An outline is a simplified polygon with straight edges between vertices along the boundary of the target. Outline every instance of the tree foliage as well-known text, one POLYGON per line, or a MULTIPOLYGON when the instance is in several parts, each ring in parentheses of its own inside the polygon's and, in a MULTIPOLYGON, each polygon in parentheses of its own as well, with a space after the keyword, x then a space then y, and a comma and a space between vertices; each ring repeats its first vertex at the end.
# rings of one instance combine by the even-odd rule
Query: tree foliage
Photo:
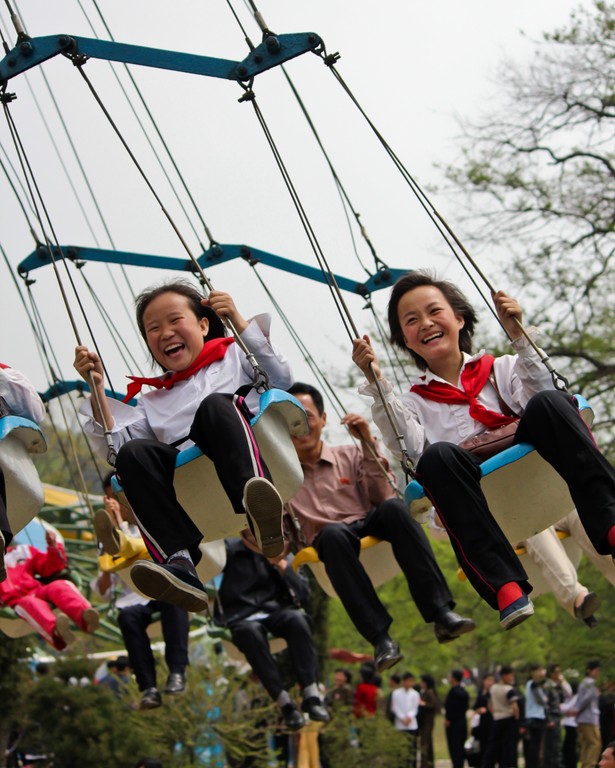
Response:
MULTIPOLYGON (((502 258, 505 284, 522 297, 527 316, 542 329, 541 342, 576 389, 582 391, 597 407, 602 427, 612 427, 615 417, 611 394, 615 384, 615 358, 612 305, 615 280, 612 265, 615 249, 615 156, 613 138, 615 131, 615 3, 596 0, 592 9, 574 12, 567 27, 544 35, 528 68, 507 61, 499 76, 501 101, 478 121, 464 124, 460 161, 447 169, 448 177, 465 196, 470 208, 465 225, 472 244, 492 248, 496 259, 502 258)), ((612 429, 604 432, 613 441, 612 429)))

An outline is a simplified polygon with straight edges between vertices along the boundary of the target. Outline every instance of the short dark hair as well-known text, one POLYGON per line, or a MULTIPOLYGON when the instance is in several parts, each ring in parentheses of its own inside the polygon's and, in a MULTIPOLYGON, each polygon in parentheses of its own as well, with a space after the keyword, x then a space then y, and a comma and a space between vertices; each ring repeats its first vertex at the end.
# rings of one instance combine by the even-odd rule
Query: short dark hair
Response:
POLYGON ((323 397, 319 390, 309 384, 301 382, 294 382, 287 391, 292 395, 303 394, 311 397, 318 411, 319 415, 323 416, 324 410, 324 402, 323 397))
POLYGON ((200 303, 205 296, 188 280, 179 278, 145 289, 136 297, 135 302, 136 317, 139 330, 144 340, 147 340, 143 319, 144 313, 147 307, 153 300, 166 293, 176 293, 185 297, 188 301, 190 308, 198 319, 207 318, 209 322, 209 329, 204 341, 227 336, 226 326, 218 314, 211 308, 200 303))
POLYGON ((334 670, 334 673, 340 673, 344 675, 346 679, 346 683, 349 684, 352 682, 352 674, 348 669, 344 668, 338 668, 334 670))
POLYGON ((417 367, 423 371, 427 369, 427 364, 423 357, 406 347, 402 328, 398 316, 398 305, 404 294, 416 288, 424 286, 432 286, 440 290, 456 315, 462 316, 464 325, 459 334, 459 346, 461 351, 470 354, 472 350, 472 338, 478 318, 476 312, 465 296, 456 285, 449 281, 439 280, 427 270, 409 272, 397 280, 392 289, 388 306, 388 319, 390 331, 390 340, 392 344, 409 353, 417 367))
POLYGON ((463 679, 463 671, 459 669, 453 669, 451 672, 451 677, 458 682, 461 682, 463 679))
POLYGON ((588 671, 592 671, 601 667, 600 663, 598 660, 594 659, 587 662, 586 669, 588 671))
POLYGON ((435 689, 435 680, 433 676, 427 673, 425 673, 420 676, 421 681, 423 681, 426 685, 428 689, 435 689))
POLYGON ((411 679, 414 680, 415 678, 414 674, 412 672, 408 671, 407 671, 403 674, 402 678, 403 680, 407 680, 411 679))
POLYGON ((508 665, 502 665, 500 669, 500 676, 510 674, 514 672, 514 669, 512 665, 506 664, 508 665))
POLYGON ((394 682, 398 685, 400 683, 402 678, 401 677, 398 673, 394 673, 390 675, 389 680, 394 682))
POLYGON ((547 666, 547 673, 549 676, 551 675, 557 670, 561 668, 561 665, 556 663, 552 663, 547 666))

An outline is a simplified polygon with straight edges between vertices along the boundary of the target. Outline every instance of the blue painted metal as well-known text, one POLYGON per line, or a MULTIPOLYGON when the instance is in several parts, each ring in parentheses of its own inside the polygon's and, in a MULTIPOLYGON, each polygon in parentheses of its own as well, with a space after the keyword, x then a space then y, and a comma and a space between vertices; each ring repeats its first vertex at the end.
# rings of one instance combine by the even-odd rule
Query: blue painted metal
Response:
MULTIPOLYGON (((52 247, 53 260, 66 258, 74 262, 79 266, 89 261, 180 271, 196 272, 194 265, 189 259, 185 259, 74 246, 52 247)), ((252 263, 259 263, 312 280, 327 284, 327 279, 320 269, 284 258, 249 246, 228 244, 215 244, 197 258, 198 262, 205 271, 212 266, 240 258, 252 263)), ((335 274, 335 279, 340 289, 365 296, 375 291, 392 286, 395 281, 408 270, 388 269, 380 270, 363 283, 335 274)), ((18 265, 19 274, 24 276, 36 269, 51 263, 52 259, 47 246, 40 246, 18 265)))
POLYGON ((70 36, 61 34, 23 40, 0 61, 0 82, 4 82, 60 54, 107 60, 237 81, 246 81, 265 71, 303 54, 314 50, 321 45, 321 38, 314 33, 297 33, 269 37, 241 61, 229 60, 115 42, 70 36))
MULTIPOLYGON (((73 380, 71 381, 60 381, 55 383, 44 392, 38 394, 44 402, 48 402, 65 394, 75 391, 81 394, 86 394, 90 392, 90 387, 84 380, 73 380)), ((125 393, 115 393, 106 387, 105 392, 106 396, 111 399, 121 400, 125 397, 125 393)), ((137 403, 137 398, 133 398, 126 403, 134 407, 137 403)))

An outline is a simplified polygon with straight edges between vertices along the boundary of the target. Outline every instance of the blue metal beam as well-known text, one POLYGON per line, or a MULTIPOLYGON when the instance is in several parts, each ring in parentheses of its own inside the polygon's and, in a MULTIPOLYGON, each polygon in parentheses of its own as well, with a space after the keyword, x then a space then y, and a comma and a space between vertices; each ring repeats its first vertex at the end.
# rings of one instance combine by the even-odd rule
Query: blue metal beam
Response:
POLYGON ((225 79, 242 82, 249 80, 262 72, 279 65, 306 52, 313 51, 321 45, 321 38, 314 33, 297 33, 269 37, 241 61, 229 60, 95 39, 58 35, 26 39, 17 44, 0 62, 0 83, 4 83, 13 77, 41 64, 59 54, 76 57, 94 58, 225 79))
MULTIPOLYGON (((61 246, 60 248, 52 247, 53 260, 66 258, 74 262, 79 267, 89 261, 180 271, 197 272, 191 260, 177 258, 73 246, 61 246)), ((259 263, 312 280, 327 284, 327 280, 320 269, 243 245, 216 244, 198 257, 198 262, 205 271, 212 266, 236 259, 242 259, 252 263, 259 263)), ((408 270, 390 269, 382 269, 363 283, 335 274, 335 279, 340 289, 364 296, 376 291, 390 286, 408 270)), ((20 275, 25 276, 36 269, 51 264, 52 258, 46 245, 40 247, 23 260, 17 268, 20 275)))

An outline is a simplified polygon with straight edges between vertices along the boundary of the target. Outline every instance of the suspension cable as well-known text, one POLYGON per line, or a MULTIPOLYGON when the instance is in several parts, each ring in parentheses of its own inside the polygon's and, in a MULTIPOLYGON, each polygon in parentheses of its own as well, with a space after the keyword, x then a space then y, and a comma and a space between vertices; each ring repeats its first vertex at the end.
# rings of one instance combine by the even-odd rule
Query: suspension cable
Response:
MULTIPOLYGON (((356 98, 335 67, 338 54, 327 55, 322 46, 319 54, 338 82, 362 115, 395 165, 432 222, 436 227, 462 267, 466 272, 478 290, 478 287, 459 254, 459 250, 470 264, 491 293, 495 293, 495 289, 463 244, 457 235, 395 153, 363 109, 356 98)), ((566 378, 555 369, 546 353, 537 345, 521 322, 515 318, 518 328, 529 344, 536 353, 551 375, 554 386, 557 390, 567 391, 568 385, 566 378)), ((496 319, 501 324, 496 313, 496 319)))

